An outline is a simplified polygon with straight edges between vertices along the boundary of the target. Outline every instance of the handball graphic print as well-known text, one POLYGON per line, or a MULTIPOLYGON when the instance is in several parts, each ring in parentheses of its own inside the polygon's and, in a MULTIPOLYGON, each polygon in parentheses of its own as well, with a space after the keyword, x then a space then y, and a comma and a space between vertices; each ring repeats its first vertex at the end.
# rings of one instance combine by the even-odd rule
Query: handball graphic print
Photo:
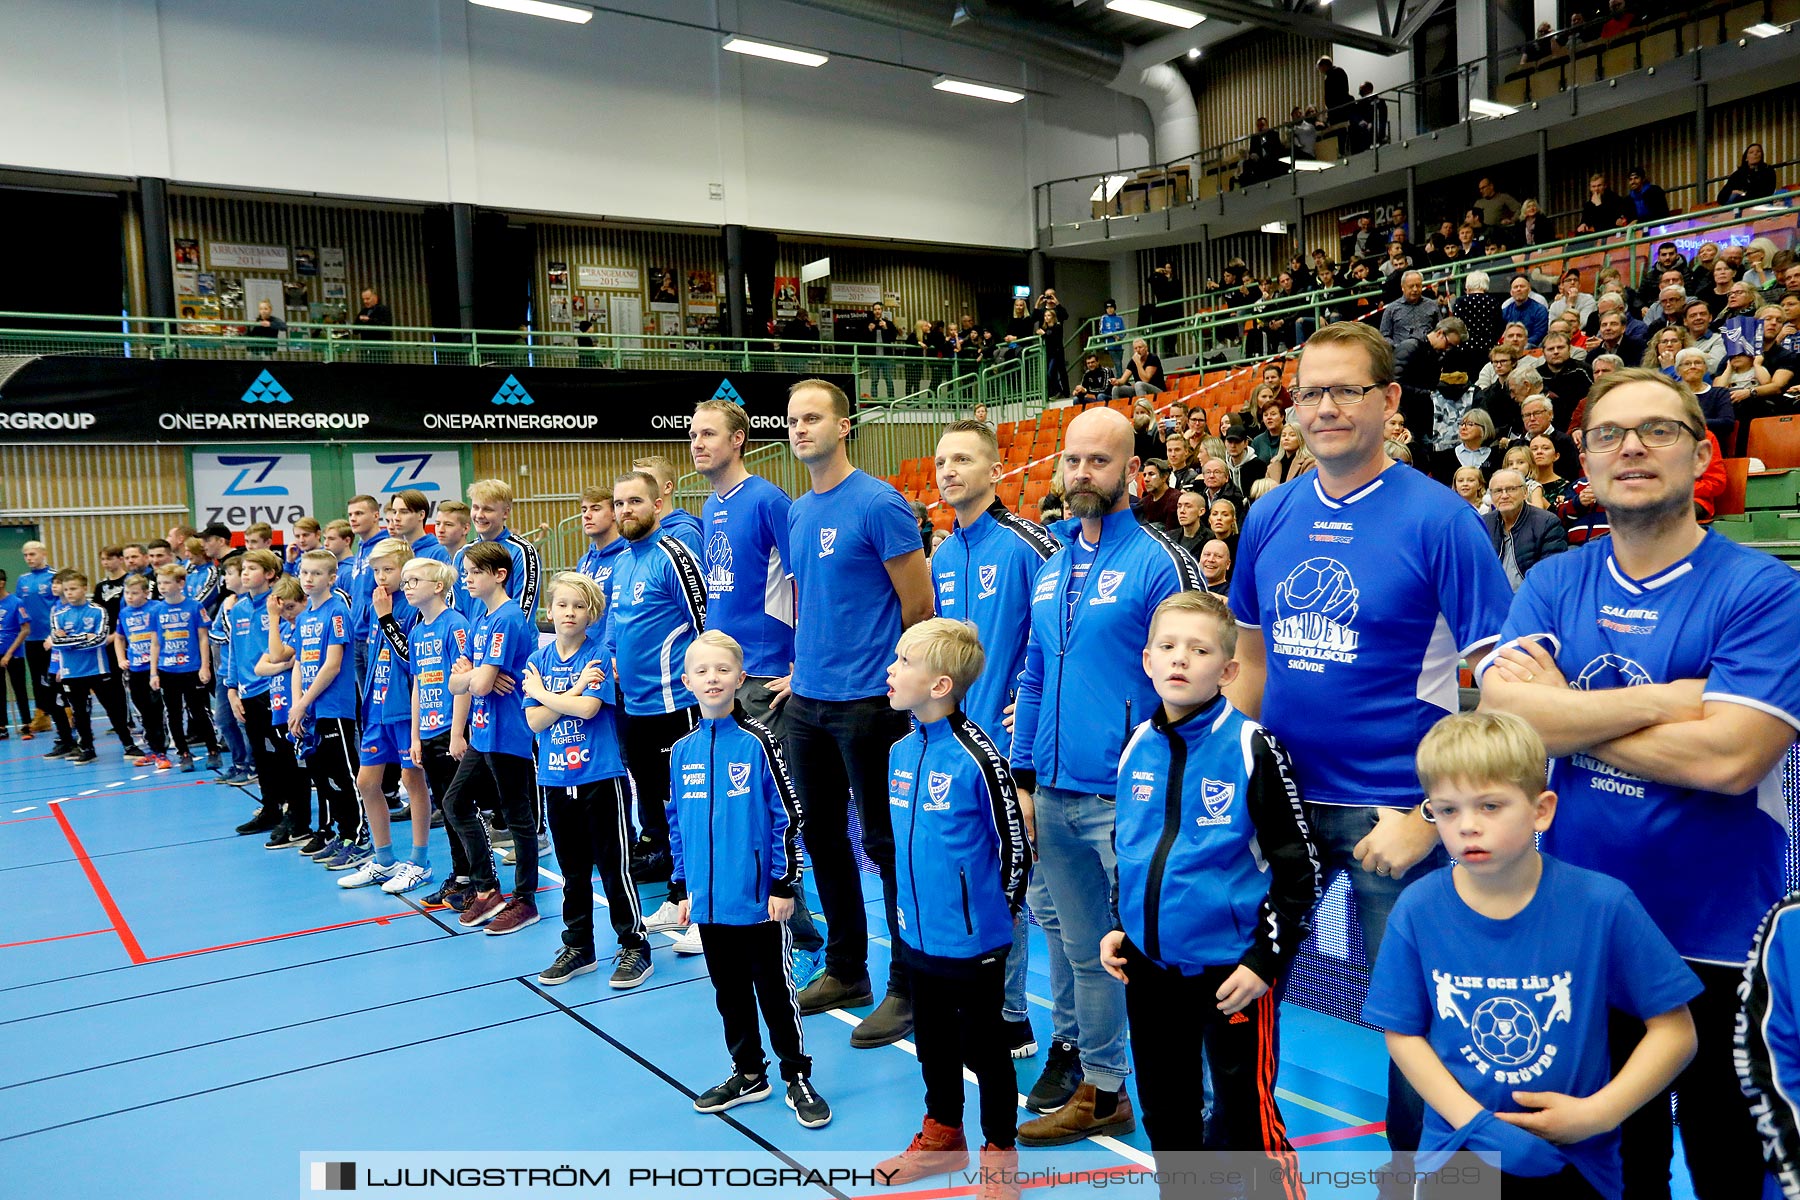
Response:
POLYGON ((1358 610, 1359 592, 1348 569, 1336 559, 1320 556, 1301 561, 1274 590, 1276 617, 1271 634, 1276 653, 1302 659, 1344 662, 1354 662, 1359 636, 1353 627, 1358 610))

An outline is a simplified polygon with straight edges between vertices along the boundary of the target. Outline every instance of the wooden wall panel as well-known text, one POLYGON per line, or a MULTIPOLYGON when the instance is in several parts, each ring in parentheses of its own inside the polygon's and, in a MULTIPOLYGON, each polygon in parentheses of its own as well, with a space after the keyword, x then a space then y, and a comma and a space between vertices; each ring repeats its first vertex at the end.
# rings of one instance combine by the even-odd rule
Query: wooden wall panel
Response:
POLYGON ((1316 70, 1317 58, 1332 51, 1329 42, 1307 38, 1250 35, 1234 41, 1218 51, 1209 51, 1196 73, 1202 82, 1195 89, 1200 126, 1200 146, 1213 147, 1253 133, 1257 116, 1266 116, 1274 127, 1285 123, 1293 106, 1322 105, 1322 81, 1316 70))
POLYGON ((172 525, 191 519, 185 452, 178 446, 0 446, 0 521, 36 524, 55 565, 98 571, 101 546, 162 537, 172 525))
MULTIPOLYGON (((360 307, 359 293, 364 286, 374 286, 391 309, 396 325, 425 326, 429 318, 422 216, 418 209, 343 202, 255 199, 222 194, 172 191, 170 198, 171 238, 191 237, 201 240, 202 270, 212 270, 206 259, 206 242, 221 241, 288 246, 291 263, 285 281, 306 286, 311 302, 325 303, 323 275, 300 276, 292 269, 292 250, 297 246, 342 248, 346 256, 346 311, 352 316, 360 307)), ((275 277, 273 273, 219 269, 220 277, 275 277)), ((242 319, 245 314, 228 310, 222 316, 242 319)))

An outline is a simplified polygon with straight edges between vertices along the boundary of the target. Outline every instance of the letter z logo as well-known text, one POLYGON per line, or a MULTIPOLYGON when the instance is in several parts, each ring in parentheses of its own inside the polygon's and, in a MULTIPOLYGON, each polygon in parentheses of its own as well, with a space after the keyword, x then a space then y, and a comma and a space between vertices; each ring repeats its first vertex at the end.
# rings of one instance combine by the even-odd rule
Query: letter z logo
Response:
POLYGON ((285 486, 274 484, 263 486, 240 486, 248 483, 254 485, 263 485, 280 461, 280 456, 238 455, 220 455, 217 461, 223 466, 242 468, 221 494, 225 496, 261 496, 288 495, 289 491, 285 486))
POLYGON ((378 491, 384 494, 411 489, 426 492, 442 490, 438 483, 420 478, 432 458, 432 453, 416 454, 378 454, 375 461, 380 465, 394 467, 389 479, 378 491), (407 473, 408 465, 412 470, 407 473))

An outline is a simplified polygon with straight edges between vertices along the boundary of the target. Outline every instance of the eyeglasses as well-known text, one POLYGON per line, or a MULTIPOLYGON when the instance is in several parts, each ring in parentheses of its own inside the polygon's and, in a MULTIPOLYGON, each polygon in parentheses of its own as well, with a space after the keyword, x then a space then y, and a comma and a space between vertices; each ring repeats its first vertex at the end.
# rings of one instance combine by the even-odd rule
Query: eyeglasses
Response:
POLYGON ((1621 448, 1627 434, 1635 432, 1645 448, 1661 448, 1675 445, 1683 431, 1699 441, 1703 435, 1684 422, 1668 418, 1651 419, 1634 427, 1624 427, 1614 424, 1597 425, 1586 430, 1583 439, 1583 447, 1588 453, 1609 454, 1621 448))
POLYGON ((1369 392, 1383 390, 1388 384, 1359 385, 1337 384, 1326 387, 1296 387, 1290 393, 1295 406, 1308 407, 1318 406, 1328 394, 1335 405, 1341 406, 1359 404, 1364 400, 1369 392))
POLYGON ((1519 486, 1499 487, 1490 486, 1489 491, 1492 496, 1499 496, 1515 494, 1526 489, 1519 486))

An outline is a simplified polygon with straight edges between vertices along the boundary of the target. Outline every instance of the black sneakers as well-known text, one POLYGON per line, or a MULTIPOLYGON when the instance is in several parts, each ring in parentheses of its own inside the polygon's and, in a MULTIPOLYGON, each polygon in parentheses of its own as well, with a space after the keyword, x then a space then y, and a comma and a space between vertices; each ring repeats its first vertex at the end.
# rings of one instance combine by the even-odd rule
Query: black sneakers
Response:
POLYGON ((1035 1113, 1055 1112, 1069 1101, 1084 1078, 1077 1046, 1071 1042, 1055 1040, 1051 1044, 1046 1065, 1038 1080, 1027 1097, 1026 1108, 1035 1113))
POLYGON ((590 949, 565 947, 554 962, 537 976, 538 982, 548 985, 561 984, 579 975, 595 971, 598 965, 594 951, 590 949))
POLYGON ((58 740, 52 746, 42 757, 46 759, 58 759, 67 757, 76 751, 77 747, 73 742, 58 740))
POLYGON ((251 835, 273 830, 280 822, 279 809, 266 805, 259 808, 250 820, 236 827, 235 832, 239 835, 251 835))
POLYGON ((621 990, 636 987, 651 975, 654 969, 650 951, 645 946, 621 949, 616 958, 616 965, 608 981, 612 988, 621 990))
POLYGON ((1028 1020, 1006 1020, 1005 1024, 1010 1054, 1013 1059, 1022 1059, 1031 1057, 1037 1053, 1038 1045, 1031 1025, 1028 1020))
POLYGON ((67 755, 67 761, 77 765, 85 765, 94 762, 97 757, 95 750, 78 747, 67 755))
POLYGON ((722 1112, 739 1105, 768 1099, 772 1092, 767 1075, 760 1075, 753 1078, 734 1073, 728 1079, 703 1093, 693 1101, 694 1110, 704 1113, 722 1112))
POLYGON ((799 1124, 809 1129, 823 1127, 831 1122, 832 1112, 828 1104, 813 1087, 808 1078, 800 1078, 787 1085, 786 1104, 795 1114, 799 1124))

